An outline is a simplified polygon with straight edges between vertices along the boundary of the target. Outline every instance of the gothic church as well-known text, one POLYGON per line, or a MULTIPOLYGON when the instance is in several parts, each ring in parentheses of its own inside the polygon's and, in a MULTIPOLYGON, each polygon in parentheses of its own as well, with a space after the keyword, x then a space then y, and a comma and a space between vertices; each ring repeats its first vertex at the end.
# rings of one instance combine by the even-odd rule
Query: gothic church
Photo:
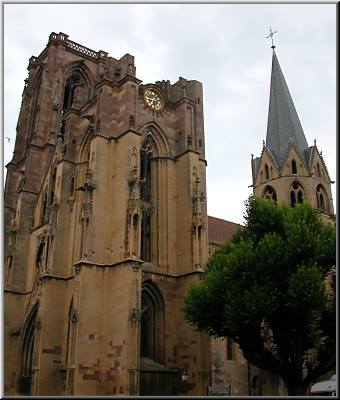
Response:
MULTIPOLYGON (((51 33, 46 47, 39 56, 30 58, 19 117, 13 158, 8 165, 5 193, 5 274, 4 379, 6 395, 72 395, 81 396, 120 395, 207 395, 209 387, 222 382, 232 388, 231 393, 248 394, 247 378, 243 378, 244 362, 235 363, 232 374, 225 374, 216 368, 216 358, 225 344, 210 337, 185 322, 182 310, 183 299, 189 285, 200 280, 210 251, 230 235, 225 230, 228 224, 207 216, 206 172, 202 83, 181 78, 172 85, 168 80, 144 85, 136 76, 133 56, 127 54, 117 61, 104 51, 94 51, 70 40, 66 34, 51 33)), ((332 219, 333 211, 329 176, 324 162, 316 146, 308 146, 275 54, 273 60, 267 142, 260 157, 252 160, 254 194, 293 203, 308 200, 327 217, 332 219)))

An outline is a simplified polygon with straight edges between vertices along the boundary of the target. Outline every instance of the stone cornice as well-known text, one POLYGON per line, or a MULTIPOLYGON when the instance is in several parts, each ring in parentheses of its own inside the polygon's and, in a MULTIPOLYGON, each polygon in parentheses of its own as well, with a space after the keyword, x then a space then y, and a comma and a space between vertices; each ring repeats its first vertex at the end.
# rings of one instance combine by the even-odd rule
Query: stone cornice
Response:
POLYGON ((165 276, 176 279, 185 277, 197 274, 202 275, 205 271, 191 271, 179 274, 172 274, 165 271, 158 270, 154 269, 150 270, 143 270, 144 261, 137 258, 129 257, 115 263, 110 264, 98 263, 93 262, 84 259, 80 260, 73 264, 75 267, 79 267, 83 266, 99 268, 112 268, 120 266, 124 264, 130 265, 134 264, 133 268, 141 269, 143 273, 150 274, 165 276))

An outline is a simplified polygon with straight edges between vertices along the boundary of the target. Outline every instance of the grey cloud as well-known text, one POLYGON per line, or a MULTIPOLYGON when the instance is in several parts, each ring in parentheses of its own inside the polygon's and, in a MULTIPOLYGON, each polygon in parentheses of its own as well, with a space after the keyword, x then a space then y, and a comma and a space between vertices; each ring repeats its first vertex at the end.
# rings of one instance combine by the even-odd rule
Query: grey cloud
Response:
MULTIPOLYGON (((106 50, 112 57, 119 58, 128 53, 134 55, 137 69, 137 77, 146 83, 168 78, 173 84, 181 76, 203 82, 205 116, 205 129, 208 165, 207 172, 208 210, 209 214, 241 223, 244 207, 243 202, 252 191, 248 187, 251 183, 250 154, 259 155, 266 135, 271 63, 270 41, 266 37, 270 25, 279 32, 275 38, 277 53, 309 144, 316 136, 319 148, 323 152, 331 177, 335 179, 336 156, 335 151, 335 35, 336 31, 335 4, 125 4, 4 4, 5 135, 14 138, 10 144, 4 143, 4 163, 10 160, 14 142, 15 130, 21 99, 23 81, 27 76, 27 66, 29 57, 42 51, 52 31, 68 33, 71 39, 95 50, 106 50)), ((333 191, 335 201, 335 185, 333 191)))

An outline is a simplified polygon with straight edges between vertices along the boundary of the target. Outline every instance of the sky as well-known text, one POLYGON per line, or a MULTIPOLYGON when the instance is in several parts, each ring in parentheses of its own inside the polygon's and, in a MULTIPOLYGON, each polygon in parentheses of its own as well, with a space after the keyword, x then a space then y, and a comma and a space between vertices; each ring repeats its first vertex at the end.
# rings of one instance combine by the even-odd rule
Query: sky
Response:
MULTIPOLYGON (((135 56, 136 76, 145 84, 164 79, 174 83, 181 77, 202 82, 207 165, 207 189, 208 215, 243 224, 244 202, 252 192, 251 155, 259 156, 266 136, 268 112, 272 52, 270 39, 266 38, 270 27, 277 32, 274 37, 275 49, 309 145, 316 139, 318 148, 322 153, 332 180, 336 179, 336 4, 281 4, 277 3, 255 4, 60 4, 4 4, 3 61, 4 83, 4 165, 11 161, 15 140, 15 133, 24 82, 28 75, 28 60, 32 55, 38 56, 45 47, 51 32, 65 32, 71 40, 96 51, 104 50, 117 60, 127 53, 135 56)), ((331 188, 335 205, 336 183, 331 188)))

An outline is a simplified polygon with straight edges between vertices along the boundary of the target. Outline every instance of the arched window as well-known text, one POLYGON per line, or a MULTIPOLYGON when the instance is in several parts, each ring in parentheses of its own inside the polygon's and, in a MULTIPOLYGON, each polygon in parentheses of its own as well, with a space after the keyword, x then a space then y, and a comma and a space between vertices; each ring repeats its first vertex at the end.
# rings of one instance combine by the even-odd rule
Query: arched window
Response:
POLYGON ((324 188, 321 184, 319 184, 316 189, 316 193, 317 207, 322 210, 327 211, 329 211, 329 203, 327 194, 324 188))
POLYGON ((64 92, 63 103, 61 111, 59 126, 59 134, 63 137, 66 131, 66 123, 65 114, 71 107, 75 107, 79 108, 86 102, 88 93, 87 94, 85 81, 80 73, 74 72, 66 81, 64 92))
POLYGON ((67 79, 64 92, 63 107, 62 111, 65 112, 70 108, 71 108, 74 102, 76 94, 77 88, 83 86, 83 80, 79 73, 74 73, 67 79))
POLYGON ((147 137, 141 149, 141 165, 140 169, 141 189, 142 210, 141 239, 141 259, 145 261, 151 261, 151 218, 153 206, 152 205, 152 173, 151 162, 153 154, 153 145, 151 137, 147 137))
POLYGON ((265 178, 266 180, 269 179, 269 169, 267 164, 265 164, 265 178))
POLYGON ((291 163, 292 173, 293 174, 297 174, 297 165, 295 160, 293 159, 291 163))
POLYGON ((44 254, 45 243, 46 242, 42 241, 39 246, 37 251, 36 260, 36 267, 38 271, 41 271, 43 267, 44 262, 43 258, 44 254))
POLYGON ((321 175, 320 170, 320 166, 318 162, 317 165, 317 174, 320 178, 321 175))
POLYGON ((301 186, 298 182, 294 182, 291 187, 290 196, 290 202, 292 207, 294 207, 296 203, 303 203, 303 190, 301 186))
POLYGON ((142 285, 141 308, 141 340, 140 353, 141 357, 149 358, 160 364, 164 364, 164 348, 165 350, 164 341, 164 302, 161 294, 155 285, 148 281, 142 285))
POLYGON ((32 390, 32 371, 33 357, 35 337, 35 328, 37 317, 38 305, 33 307, 33 308, 29 316, 26 321, 23 331, 22 339, 21 343, 20 360, 20 370, 18 382, 18 392, 23 395, 30 395, 32 390))
POLYGON ((275 189, 270 186, 267 186, 264 193, 263 197, 273 201, 276 202, 277 200, 277 196, 275 190, 275 189))

